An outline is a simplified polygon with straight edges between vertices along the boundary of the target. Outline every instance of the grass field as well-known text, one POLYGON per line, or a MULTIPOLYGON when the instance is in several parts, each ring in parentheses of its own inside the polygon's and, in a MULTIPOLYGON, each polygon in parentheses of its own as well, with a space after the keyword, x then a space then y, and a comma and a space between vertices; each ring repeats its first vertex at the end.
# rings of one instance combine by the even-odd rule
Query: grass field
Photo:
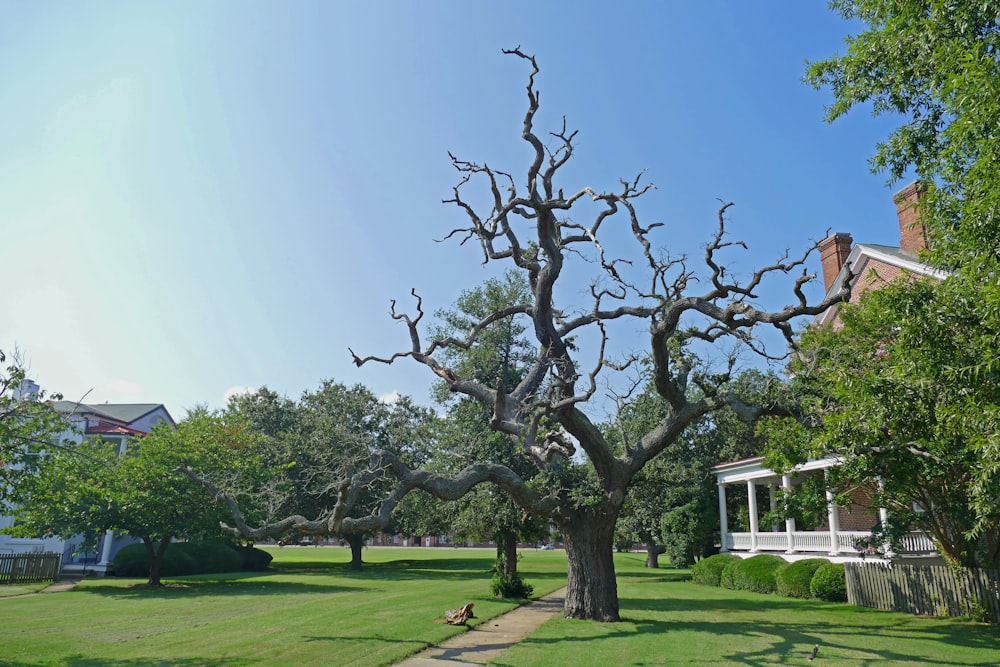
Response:
MULTIPOLYGON (((463 630, 442 624, 443 611, 473 601, 478 624, 514 606, 488 597, 491 550, 407 548, 374 548, 365 550, 366 571, 349 573, 347 548, 289 547, 275 550, 274 572, 242 575, 192 577, 168 581, 180 585, 156 591, 134 587, 138 580, 87 579, 70 592, 0 598, 0 665, 95 665, 109 667, 139 667, 149 665, 386 665, 463 630)), ((699 586, 686 581, 686 571, 643 569, 643 554, 617 554, 623 623, 603 624, 554 619, 499 659, 498 665, 815 665, 1000 665, 1000 630, 956 619, 932 619, 860 609, 849 606, 744 593, 699 586), (821 648, 814 663, 806 659, 817 642, 821 648)), ((539 595, 559 588, 565 583, 565 557, 561 551, 524 551, 520 567, 539 595)))
POLYGON ((623 623, 603 624, 554 619, 502 656, 496 665, 549 667, 591 665, 786 665, 887 667, 891 666, 1000 665, 1000 629, 957 619, 923 618, 856 607, 851 605, 741 592, 697 585, 687 580, 687 571, 643 569, 644 554, 619 554, 616 559, 623 623), (821 646, 814 661, 807 660, 816 644, 821 646))

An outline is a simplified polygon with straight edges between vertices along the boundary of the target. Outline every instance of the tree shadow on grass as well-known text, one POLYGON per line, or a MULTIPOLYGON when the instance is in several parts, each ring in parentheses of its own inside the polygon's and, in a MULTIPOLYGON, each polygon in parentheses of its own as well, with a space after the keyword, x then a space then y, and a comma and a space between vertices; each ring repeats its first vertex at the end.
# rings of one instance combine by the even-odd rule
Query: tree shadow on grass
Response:
POLYGON ((37 667, 44 664, 49 667, 159 667, 166 664, 176 667, 189 667, 211 665, 216 666, 237 665, 246 664, 246 658, 214 658, 210 660, 202 658, 171 658, 168 662, 158 658, 114 659, 105 659, 77 654, 62 658, 56 662, 48 661, 43 663, 28 661, 11 660, 0 657, 0 667, 37 667))
MULTIPOLYGON (((839 656, 841 662, 846 655, 851 664, 874 665, 889 661, 917 665, 992 665, 1000 636, 996 627, 961 622, 924 624, 918 619, 850 606, 821 603, 826 614, 834 613, 834 618, 825 620, 805 620, 795 611, 803 611, 803 601, 766 596, 753 598, 694 599, 682 597, 651 599, 621 598, 623 624, 604 624, 601 640, 627 639, 634 640, 643 635, 654 636, 668 654, 670 636, 690 638, 693 634, 710 637, 722 647, 719 655, 710 659, 715 663, 753 665, 768 665, 784 662, 803 663, 818 644, 821 657, 839 656), (947 644, 981 653, 982 657, 946 659, 904 653, 896 649, 874 647, 863 638, 876 634, 903 644, 912 641, 930 641, 947 644), (638 612, 655 612, 677 615, 677 620, 653 620, 634 617, 638 612), (765 640, 767 647, 756 650, 740 650, 751 636, 754 646, 765 640), (755 613, 754 620, 734 619, 731 614, 755 613), (782 620, 767 621, 768 614, 782 620)), ((526 646, 536 645, 544 650, 554 650, 557 643, 594 641, 593 636, 551 638, 529 637, 522 643, 526 646)), ((631 664, 663 664, 661 658, 648 663, 636 662, 631 664)))
MULTIPOLYGON (((804 664, 815 646, 819 646, 819 658, 827 657, 826 664, 843 664, 845 654, 850 664, 874 666, 888 661, 916 665, 960 666, 994 664, 988 661, 943 660, 903 653, 894 650, 860 646, 857 641, 844 641, 848 637, 856 639, 863 629, 859 627, 843 627, 828 623, 790 623, 707 621, 661 621, 628 619, 626 605, 622 605, 627 615, 619 630, 616 623, 605 625, 612 631, 600 634, 600 641, 620 639, 634 640, 641 635, 653 635, 663 647, 663 655, 670 655, 670 634, 689 639, 694 633, 712 637, 723 649, 718 655, 707 659, 713 664, 736 664, 756 666, 772 665, 781 663, 804 664), (738 650, 746 645, 750 636, 755 644, 768 637, 768 646, 757 650, 738 650), (838 662, 830 662, 832 655, 839 655, 838 662)), ((947 636, 961 646, 981 651, 984 659, 992 660, 996 649, 996 634, 984 626, 963 626, 954 626, 947 636)), ((525 646, 537 646, 541 652, 554 651, 567 642, 595 642, 593 636, 545 638, 531 636, 521 642, 525 646)), ((905 629, 895 632, 889 628, 875 628, 879 635, 894 635, 902 639, 929 639, 918 629, 905 629)), ((629 662, 637 667, 665 664, 662 657, 645 662, 629 662)), ((492 664, 498 667, 513 667, 513 663, 500 660, 492 664)))
POLYGON ((204 596, 222 597, 301 594, 313 593, 328 594, 351 592, 362 592, 370 589, 363 586, 348 586, 332 583, 310 583, 279 581, 271 581, 257 578, 239 579, 227 579, 210 580, 168 580, 167 586, 159 588, 152 588, 141 585, 133 586, 111 585, 90 585, 70 592, 77 594, 91 594, 114 598, 171 599, 204 596))
POLYGON ((457 558, 418 559, 401 559, 371 563, 364 562, 361 571, 352 571, 347 563, 333 563, 321 561, 300 561, 276 564, 272 563, 273 571, 285 573, 297 573, 314 571, 331 572, 357 578, 374 577, 381 578, 388 574, 394 579, 406 579, 431 575, 448 579, 458 579, 488 573, 493 561, 480 558, 457 558))
POLYGON ((638 580, 642 583, 663 582, 687 582, 691 581, 691 575, 689 570, 663 569, 650 568, 642 571, 630 571, 619 576, 619 581, 634 580, 638 580))

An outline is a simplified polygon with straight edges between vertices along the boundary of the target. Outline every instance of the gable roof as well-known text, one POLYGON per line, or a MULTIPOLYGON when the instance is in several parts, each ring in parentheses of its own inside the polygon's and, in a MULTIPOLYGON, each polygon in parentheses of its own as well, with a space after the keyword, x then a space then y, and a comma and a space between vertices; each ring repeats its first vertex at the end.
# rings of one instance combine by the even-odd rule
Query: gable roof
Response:
POLYGON ((173 425, 173 420, 162 404, 143 403, 139 404, 87 404, 64 400, 52 402, 53 408, 60 413, 69 414, 93 415, 103 420, 131 424, 157 410, 162 408, 169 422, 173 425))
MULTIPOLYGON (((912 274, 942 280, 947 276, 947 272, 923 263, 899 247, 876 244, 859 244, 854 245, 826 295, 827 299, 839 292, 839 287, 851 271, 854 275, 851 281, 852 287, 858 287, 858 282, 868 276, 875 264, 887 265, 912 274)), ((839 303, 813 318, 813 326, 825 324, 835 320, 839 311, 839 303)), ((852 296, 852 302, 858 294, 856 291, 852 296)))

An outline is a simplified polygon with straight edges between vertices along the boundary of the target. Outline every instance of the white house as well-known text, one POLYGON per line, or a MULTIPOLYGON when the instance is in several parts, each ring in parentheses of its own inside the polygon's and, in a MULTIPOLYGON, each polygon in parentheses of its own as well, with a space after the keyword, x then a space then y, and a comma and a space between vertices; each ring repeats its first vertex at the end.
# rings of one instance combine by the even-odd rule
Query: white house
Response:
MULTIPOLYGON (((124 453, 130 439, 144 435, 160 422, 173 426, 175 422, 163 404, 86 404, 68 401, 56 401, 51 403, 53 408, 64 415, 73 429, 60 435, 59 440, 80 442, 86 438, 99 437, 118 446, 120 453, 124 453)), ((49 552, 61 553, 63 570, 83 570, 104 573, 119 548, 134 541, 127 537, 117 537, 110 531, 101 538, 97 552, 92 554, 74 554, 83 540, 82 536, 63 541, 57 538, 16 538, 0 533, 0 553, 49 552)), ((14 517, 0 515, 0 529, 13 525, 14 517)))

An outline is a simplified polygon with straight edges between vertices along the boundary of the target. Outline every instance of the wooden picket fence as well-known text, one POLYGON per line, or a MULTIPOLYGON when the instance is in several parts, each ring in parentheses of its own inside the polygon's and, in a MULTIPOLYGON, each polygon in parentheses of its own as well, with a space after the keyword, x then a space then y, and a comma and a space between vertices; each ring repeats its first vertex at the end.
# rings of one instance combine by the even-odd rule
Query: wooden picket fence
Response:
POLYGON ((59 553, 45 552, 36 553, 0 554, 0 584, 14 584, 57 580, 60 570, 60 563, 61 557, 59 553))
POLYGON ((1000 570, 954 570, 946 565, 911 565, 894 562, 890 564, 870 563, 845 563, 848 601, 856 605, 923 615, 940 616, 967 616, 996 623, 1000 622, 1000 570))

